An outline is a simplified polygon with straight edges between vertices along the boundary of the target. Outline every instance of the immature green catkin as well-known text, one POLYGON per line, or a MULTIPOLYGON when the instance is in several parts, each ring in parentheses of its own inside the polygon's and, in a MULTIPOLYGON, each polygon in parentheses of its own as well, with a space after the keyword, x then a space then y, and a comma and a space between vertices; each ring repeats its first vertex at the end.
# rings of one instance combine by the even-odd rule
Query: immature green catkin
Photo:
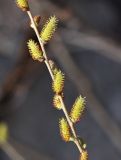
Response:
POLYGON ((52 84, 53 91, 57 94, 58 94, 62 93, 64 86, 64 81, 65 77, 63 73, 61 71, 57 71, 57 74, 56 72, 54 80, 52 84))
POLYGON ((34 40, 30 39, 27 43, 29 51, 31 55, 34 60, 40 60, 41 59, 42 61, 43 57, 44 59, 43 54, 39 46, 34 40))
POLYGON ((82 153, 80 157, 80 160, 88 160, 88 155, 87 151, 82 151, 82 153))
POLYGON ((40 34, 41 39, 45 42, 49 41, 52 37, 57 27, 57 23, 58 21, 56 17, 54 16, 50 17, 49 19, 44 26, 40 34))
POLYGON ((70 131, 69 125, 68 125, 67 121, 63 118, 61 119, 60 120, 59 124, 60 128, 60 132, 62 139, 66 142, 70 141, 71 136, 70 131))
POLYGON ((24 11, 28 11, 29 9, 29 5, 27 0, 16 0, 16 3, 18 7, 24 11))
POLYGON ((82 114, 85 108, 85 98, 84 98, 81 96, 79 96, 76 100, 74 104, 73 105, 73 106, 71 110, 70 116, 72 121, 74 122, 72 123, 75 123, 80 120, 82 114))

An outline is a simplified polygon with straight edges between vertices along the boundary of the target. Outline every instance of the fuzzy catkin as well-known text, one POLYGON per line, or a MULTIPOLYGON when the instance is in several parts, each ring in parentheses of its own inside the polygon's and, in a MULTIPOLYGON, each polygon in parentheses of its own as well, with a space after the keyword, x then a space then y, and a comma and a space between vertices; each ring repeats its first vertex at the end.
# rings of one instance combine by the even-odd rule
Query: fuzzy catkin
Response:
POLYGON ((30 39, 27 44, 28 46, 29 51, 31 55, 34 60, 38 60, 43 58, 43 55, 41 50, 39 46, 34 40, 30 39))
POLYGON ((44 26, 40 34, 41 39, 45 42, 49 41, 52 37, 56 29, 58 20, 56 20, 58 19, 54 16, 50 17, 49 19, 44 26))
POLYGON ((64 81, 65 77, 63 73, 61 71, 57 71, 57 74, 56 72, 55 77, 52 85, 53 91, 57 94, 58 94, 62 93, 64 86, 64 81))
POLYGON ((70 133, 70 129, 67 121, 63 118, 61 119, 60 120, 59 124, 60 128, 60 132, 62 139, 66 142, 68 142, 69 141, 71 137, 70 133))
POLYGON ((73 105, 72 109, 71 110, 70 116, 72 121, 74 122, 72 123, 75 123, 79 121, 83 112, 85 108, 85 98, 84 98, 81 96, 79 96, 76 100, 74 104, 73 105))
POLYGON ((53 100, 53 104, 56 109, 61 110, 62 109, 62 105, 58 95, 54 95, 53 100))

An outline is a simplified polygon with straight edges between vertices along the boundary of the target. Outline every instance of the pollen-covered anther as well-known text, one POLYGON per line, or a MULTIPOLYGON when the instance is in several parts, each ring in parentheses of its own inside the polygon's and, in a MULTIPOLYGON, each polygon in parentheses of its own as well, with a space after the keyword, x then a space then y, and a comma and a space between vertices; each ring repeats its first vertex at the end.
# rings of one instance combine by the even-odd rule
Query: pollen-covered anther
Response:
POLYGON ((79 121, 82 115, 85 108, 85 98, 84 98, 81 96, 79 96, 76 100, 74 104, 73 105, 72 109, 71 110, 70 117, 73 123, 75 123, 79 121))
POLYGON ((40 34, 41 39, 45 42, 49 41, 52 37, 57 27, 57 23, 58 21, 56 17, 54 16, 50 17, 49 19, 44 26, 40 34))
POLYGON ((53 91, 57 94, 58 94, 62 93, 64 86, 64 81, 65 77, 63 73, 61 71, 57 71, 57 73, 55 75, 54 80, 52 85, 53 91))
POLYGON ((59 123, 60 127, 60 132, 62 139, 66 142, 70 141, 71 136, 70 131, 69 125, 68 125, 67 121, 63 118, 62 118, 59 123))
POLYGON ((18 7, 24 11, 28 11, 29 9, 29 5, 27 0, 16 0, 16 3, 18 7))
POLYGON ((34 60, 43 60, 44 59, 43 54, 39 46, 35 41, 31 39, 32 40, 29 40, 27 44, 28 46, 29 51, 31 55, 34 60))
POLYGON ((80 157, 80 160, 88 160, 88 155, 87 151, 82 151, 82 153, 80 157))
POLYGON ((54 107, 59 110, 63 109, 62 108, 62 105, 60 99, 58 95, 54 95, 53 102, 54 107))

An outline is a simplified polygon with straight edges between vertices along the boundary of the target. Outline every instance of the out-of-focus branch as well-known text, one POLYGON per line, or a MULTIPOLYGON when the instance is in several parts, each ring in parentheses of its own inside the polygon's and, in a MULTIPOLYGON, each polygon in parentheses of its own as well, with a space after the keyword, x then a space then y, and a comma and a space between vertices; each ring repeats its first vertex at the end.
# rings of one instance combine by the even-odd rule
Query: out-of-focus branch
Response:
POLYGON ((9 143, 12 144, 13 147, 16 148, 17 152, 18 150, 20 154, 24 155, 25 159, 28 160, 52 160, 50 156, 49 158, 47 155, 44 155, 40 152, 35 149, 30 145, 24 143, 20 143, 17 139, 17 141, 11 137, 9 137, 9 143))
POLYGON ((23 156, 19 154, 16 150, 10 143, 6 142, 7 143, 1 144, 0 148, 1 146, 2 149, 8 156, 11 160, 25 160, 23 156))
MULTIPOLYGON (((12 113, 10 112, 16 111, 16 109, 22 104, 25 99, 27 95, 28 94, 26 94, 32 85, 35 79, 32 79, 34 78, 30 75, 39 67, 39 64, 37 63, 32 63, 31 59, 26 54, 24 57, 24 55, 20 57, 20 58, 16 63, 15 67, 12 68, 6 76, 6 77, 4 81, 2 85, 1 83, 0 94, 0 118, 4 118, 7 115, 12 113)), ((37 76, 38 72, 35 72, 35 77, 37 76)))
POLYGON ((13 92, 17 84, 22 80, 23 76, 25 76, 27 71, 28 71, 27 68, 28 68, 28 64, 30 60, 29 58, 24 56, 25 57, 21 57, 19 61, 19 62, 16 63, 16 65, 9 73, 1 88, 0 103, 4 103, 4 100, 8 99, 9 95, 13 92))
POLYGON ((107 137, 109 137, 111 141, 120 152, 121 152, 121 130, 119 126, 114 121, 111 117, 106 111, 102 105, 95 96, 92 89, 92 85, 90 81, 89 80, 78 67, 73 60, 69 54, 68 50, 67 49, 63 43, 61 38, 59 35, 58 38, 56 37, 57 40, 55 44, 55 42, 50 44, 50 47, 55 57, 61 63, 64 68, 67 74, 72 81, 80 92, 81 92, 87 97, 90 108, 89 107, 90 112, 98 124, 103 130, 107 135, 107 137))
POLYGON ((121 48, 120 46, 115 44, 110 40, 100 36, 100 35, 97 34, 97 35, 92 34, 88 33, 84 33, 77 31, 65 29, 61 29, 63 30, 60 32, 62 36, 65 43, 67 44, 74 45, 76 47, 80 47, 87 50, 91 50, 96 51, 95 53, 102 55, 110 59, 119 63, 121 63, 121 48))
POLYGON ((70 9, 63 9, 58 6, 47 0, 44 0, 43 3, 44 8, 43 9, 49 13, 50 12, 56 12, 57 16, 63 21, 68 29, 63 29, 62 28, 61 34, 63 37, 63 39, 66 44, 73 45, 77 47, 80 47, 84 49, 96 51, 95 53, 102 55, 116 62, 121 63, 121 47, 115 43, 109 38, 106 38, 98 33, 93 33, 92 31, 88 31, 88 29, 84 32, 81 30, 76 31, 78 30, 76 29, 82 28, 80 27, 84 25, 83 23, 78 17, 74 15, 74 12, 70 9), (70 27, 72 30, 69 29, 70 27))

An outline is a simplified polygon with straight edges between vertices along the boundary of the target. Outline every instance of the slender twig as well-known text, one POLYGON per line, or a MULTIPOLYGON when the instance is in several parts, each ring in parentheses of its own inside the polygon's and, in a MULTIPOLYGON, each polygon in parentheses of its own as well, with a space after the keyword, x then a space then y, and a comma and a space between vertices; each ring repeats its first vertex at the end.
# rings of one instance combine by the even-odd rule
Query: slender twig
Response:
POLYGON ((51 76, 52 80, 54 80, 54 76, 50 66, 46 52, 44 46, 44 44, 41 38, 40 37, 39 32, 37 28, 32 15, 30 11, 27 11, 27 13, 31 21, 31 26, 35 32, 37 37, 42 50, 44 58, 45 58, 45 63, 51 76))
MULTIPOLYGON (((51 66, 50 66, 48 58, 44 47, 44 43, 40 37, 39 32, 37 28, 32 15, 30 10, 28 11, 27 12, 27 13, 29 17, 31 22, 31 26, 35 32, 37 37, 43 53, 43 55, 45 59, 45 63, 51 76, 52 80, 54 80, 54 75, 52 71, 51 66)), ((72 122, 67 111, 65 104, 61 95, 59 97, 62 107, 62 109, 64 113, 69 125, 71 130, 74 137, 74 142, 79 150, 80 153, 82 153, 82 149, 83 150, 81 146, 77 137, 76 132, 75 130, 72 122)))

